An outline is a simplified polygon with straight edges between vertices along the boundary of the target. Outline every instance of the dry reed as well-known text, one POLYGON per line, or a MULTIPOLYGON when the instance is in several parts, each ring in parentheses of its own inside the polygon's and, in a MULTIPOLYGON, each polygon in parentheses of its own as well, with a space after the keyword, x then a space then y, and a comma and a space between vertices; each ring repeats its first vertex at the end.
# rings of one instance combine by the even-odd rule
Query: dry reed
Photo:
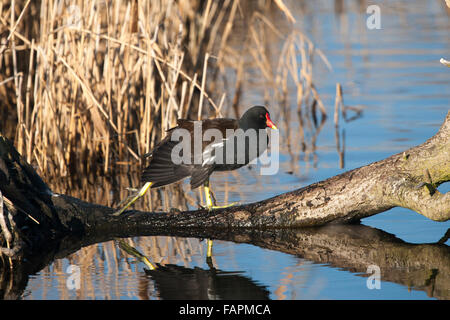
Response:
MULTIPOLYGON (((164 135, 166 130, 176 124, 176 119, 224 116, 239 116, 243 109, 241 99, 249 78, 262 79, 264 92, 259 103, 269 103, 275 120, 284 120, 283 134, 295 171, 301 153, 307 159, 315 155, 315 143, 327 113, 315 85, 313 62, 316 55, 329 67, 325 55, 300 31, 292 31, 293 14, 281 0, 250 3, 235 0, 213 1, 143 1, 139 0, 121 1, 23 1, 15 0, 8 4, 0 3, 0 131, 14 138, 18 149, 46 180, 54 191, 69 194, 85 200, 111 206, 127 196, 126 187, 140 185, 138 170, 143 157, 164 135), (274 10, 285 16, 287 25, 279 26, 269 17, 274 10), (292 113, 297 111, 299 128, 291 128, 292 113), (272 52, 268 49, 273 41, 280 43, 280 52, 272 52), (295 96, 297 109, 293 108, 288 96, 295 96), (5 132, 7 123, 15 123, 14 130, 5 132), (322 120, 317 120, 316 113, 320 113, 322 120)), ((193 255, 204 256, 202 243, 195 239, 179 239, 167 237, 154 237, 147 239, 128 240, 153 261, 160 263, 181 263, 188 265, 193 255), (176 261, 168 254, 169 250, 180 252, 176 261)), ((84 276, 79 298, 96 297, 99 289, 92 286, 91 274, 88 270, 100 249, 105 255, 105 260, 97 263, 103 268, 107 265, 111 277, 117 278, 118 272, 135 272, 124 261, 123 253, 109 241, 100 248, 96 245, 85 248, 69 257, 69 263, 82 266, 84 276)), ((149 193, 137 206, 149 210, 168 210, 173 207, 186 209, 202 203, 201 194, 187 192, 189 187, 180 183, 149 193)), ((218 191, 226 202, 231 193, 243 193, 239 183, 224 183, 218 191)), ((66 276, 63 263, 57 260, 52 271, 61 274, 61 297, 69 296, 64 281, 66 276)), ((239 182, 240 176, 232 172, 231 179, 239 182)), ((100 289, 105 298, 111 293, 100 289)))
MULTIPOLYGON (((230 109, 239 117, 243 80, 256 71, 263 76, 269 89, 264 95, 267 103, 272 95, 281 108, 271 105, 275 114, 280 113, 289 119, 288 83, 294 81, 296 90, 298 113, 306 111, 305 123, 315 116, 316 108, 326 117, 326 110, 314 85, 312 70, 313 57, 317 55, 327 64, 326 58, 305 35, 298 31, 290 32, 285 36, 271 20, 268 13, 279 8, 291 23, 295 21, 292 14, 282 1, 266 2, 248 10, 237 0, 215 1, 169 1, 149 2, 136 0, 128 1, 42 1, 12 1, 10 6, 3 4, 0 9, 1 42, 0 61, 0 95, 7 97, 3 110, 9 109, 9 121, 14 112, 17 123, 15 138, 18 149, 50 183, 55 191, 69 193, 87 200, 112 205, 126 196, 125 187, 139 185, 137 173, 143 157, 176 121, 180 117, 196 118, 229 115, 230 109), (278 60, 267 51, 267 41, 272 36, 283 45, 278 60), (238 21, 244 22, 243 45, 236 47, 233 31, 238 21), (233 88, 227 88, 225 74, 237 74, 237 80, 233 88), (101 192, 85 191, 91 184, 101 185, 101 192), (297 65, 297 56, 301 56, 301 64, 297 65), (119 172, 131 173, 127 177, 119 172), (123 189, 117 193, 118 186, 123 189)), ((311 143, 305 140, 302 125, 300 149, 292 144, 288 125, 286 129, 290 151, 299 155, 311 143)), ((144 204, 148 207, 161 207, 165 192, 153 192, 144 204)), ((195 205, 196 199, 190 198, 185 204, 195 205)))

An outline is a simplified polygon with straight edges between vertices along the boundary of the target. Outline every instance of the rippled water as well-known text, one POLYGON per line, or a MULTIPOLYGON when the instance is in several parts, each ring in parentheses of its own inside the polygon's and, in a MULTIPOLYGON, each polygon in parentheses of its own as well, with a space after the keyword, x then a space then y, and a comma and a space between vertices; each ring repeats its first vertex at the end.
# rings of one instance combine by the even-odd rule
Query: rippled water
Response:
MULTIPOLYGON (((345 104, 362 108, 362 117, 352 122, 341 122, 340 132, 345 131, 345 167, 340 170, 332 115, 327 121, 318 137, 316 154, 307 159, 300 157, 293 166, 292 156, 286 153, 282 154, 279 174, 275 176, 256 177, 255 170, 239 169, 239 178, 232 174, 214 174, 212 180, 219 202, 223 201, 226 182, 236 187, 227 194, 228 201, 252 202, 304 186, 384 158, 421 143, 435 134, 450 108, 450 70, 439 63, 441 57, 450 58, 450 11, 445 9, 444 1, 415 1, 381 3, 381 30, 367 30, 365 8, 356 1, 343 1, 344 9, 340 13, 338 1, 315 1, 302 6, 299 1, 286 2, 295 14, 297 24, 325 54, 332 66, 331 72, 317 59, 314 74, 317 87, 329 114, 333 114, 336 82, 342 83, 345 104)), ((145 272, 145 265, 123 251, 112 241, 84 248, 68 257, 56 261, 29 279, 23 299, 116 299, 227 298, 254 297, 276 299, 411 299, 450 298, 450 284, 448 279, 430 276, 430 270, 424 270, 423 287, 417 290, 406 285, 411 270, 391 276, 382 271, 381 289, 368 290, 365 272, 344 262, 329 262, 308 256, 298 256, 245 244, 220 241, 214 241, 214 265, 219 271, 212 272, 205 260, 206 243, 198 239, 163 237, 141 237, 126 240, 154 262, 166 265, 165 273, 145 272), (68 288, 68 265, 80 266, 80 290, 68 288), (446 282, 443 292, 436 293, 429 283, 434 279, 446 282)), ((450 227, 450 222, 443 223, 433 222, 407 209, 396 208, 363 220, 361 224, 383 230, 382 239, 395 235, 398 239, 389 241, 412 252, 417 244, 437 242, 450 227)), ((261 104, 262 93, 256 79, 248 79, 249 84, 243 92, 242 105, 261 104)), ((281 138, 284 133, 282 115, 272 115, 281 130, 281 138)), ((449 254, 447 241, 444 246, 444 259, 449 259, 449 254)), ((450 190, 448 183, 440 187, 441 193, 450 190)), ((298 124, 295 118, 289 120, 294 128, 298 124)), ((290 103, 295 109, 295 97, 290 97, 290 103)))

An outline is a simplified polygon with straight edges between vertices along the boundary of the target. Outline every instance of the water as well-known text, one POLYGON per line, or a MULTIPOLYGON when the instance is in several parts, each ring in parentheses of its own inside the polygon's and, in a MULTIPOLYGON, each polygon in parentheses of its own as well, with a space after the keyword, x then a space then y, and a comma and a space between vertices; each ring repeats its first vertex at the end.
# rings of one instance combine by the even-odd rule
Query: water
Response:
MULTIPOLYGON (((112 241, 84 248, 68 257, 57 260, 30 278, 23 295, 23 299, 118 299, 225 298, 255 297, 279 299, 450 299, 449 274, 423 269, 409 254, 436 256, 435 250, 442 255, 436 264, 449 262, 448 240, 439 247, 425 245, 437 242, 450 227, 450 222, 440 223, 431 221, 416 213, 402 208, 395 208, 386 212, 362 220, 362 235, 374 233, 379 241, 385 241, 379 250, 390 247, 394 256, 404 254, 413 265, 403 268, 381 266, 381 289, 368 289, 366 269, 372 262, 371 240, 365 240, 353 249, 358 256, 347 259, 319 249, 293 254, 243 243, 215 241, 213 264, 219 271, 212 272, 205 260, 206 242, 194 238, 142 237, 125 240, 154 262, 167 266, 163 273, 145 274, 145 265, 123 251, 112 241), (68 265, 80 266, 80 290, 68 289, 68 265), (420 266, 414 270, 414 262, 420 266)), ((331 72, 317 58, 314 74, 317 88, 329 113, 333 113, 336 82, 342 83, 345 105, 363 106, 362 117, 352 122, 341 122, 340 133, 345 129, 345 167, 340 170, 332 116, 328 120, 318 137, 315 158, 300 158, 293 168, 291 155, 282 154, 279 174, 273 177, 256 177, 256 170, 240 169, 240 178, 232 174, 215 174, 212 179, 219 201, 224 201, 224 185, 228 182, 236 187, 227 196, 229 201, 252 202, 313 183, 384 158, 421 143, 435 134, 450 108, 450 70, 439 63, 441 57, 450 59, 450 20, 443 1, 416 1, 381 2, 381 30, 368 30, 365 24, 366 20, 365 8, 355 1, 344 1, 344 10, 340 14, 334 1, 316 1, 303 6, 295 2, 286 2, 295 14, 297 24, 326 55, 333 68, 331 72)), ((263 93, 249 85, 243 93, 242 105, 260 104, 263 93)), ((325 231, 322 237, 328 237, 333 245, 339 245, 339 233, 325 231)), ((280 115, 271 115, 283 134, 283 128, 280 115)), ((440 192, 449 192, 448 182, 440 187, 440 192)), ((357 236, 344 247, 350 249, 357 236)), ((290 97, 290 104, 295 107, 295 97, 290 97)), ((315 241, 321 241, 320 231, 318 237, 310 236, 315 241)))

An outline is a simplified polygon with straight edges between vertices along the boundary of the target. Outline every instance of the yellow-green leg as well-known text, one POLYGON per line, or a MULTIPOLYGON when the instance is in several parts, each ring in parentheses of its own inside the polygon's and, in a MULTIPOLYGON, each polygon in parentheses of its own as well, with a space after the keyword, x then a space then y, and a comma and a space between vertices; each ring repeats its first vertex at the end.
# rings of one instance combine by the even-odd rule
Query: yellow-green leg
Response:
POLYGON ((146 182, 142 188, 138 190, 139 191, 128 198, 128 199, 131 198, 131 199, 125 206, 118 210, 112 214, 117 216, 124 212, 127 208, 128 208, 136 201, 146 193, 151 186, 152 184, 152 182, 146 182))
MULTIPOLYGON (((213 205, 213 200, 211 196, 209 185, 209 178, 204 184, 204 190, 205 194, 206 208, 207 206, 208 210, 212 210, 214 206, 213 205)), ((208 259, 206 260, 211 262, 212 252, 212 248, 213 244, 212 240, 208 239, 207 240, 207 251, 206 258, 208 259)))
POLYGON ((237 202, 234 202, 230 204, 226 205, 219 206, 215 205, 215 201, 213 201, 213 197, 211 196, 212 192, 209 186, 209 179, 204 183, 204 187, 206 202, 206 208, 209 210, 215 209, 226 208, 233 206, 237 204, 237 202))
MULTIPOLYGON (((206 203, 206 207, 209 211, 210 210, 221 208, 226 208, 234 205, 237 203, 233 203, 228 205, 218 206, 214 205, 213 197, 211 195, 211 191, 209 185, 209 179, 205 181, 204 185, 205 199, 206 203)), ((209 239, 207 239, 207 261, 211 261, 210 260, 212 256, 212 251, 213 241, 209 239)))
POLYGON ((144 263, 150 270, 154 270, 157 269, 157 266, 150 262, 150 260, 145 255, 141 253, 135 248, 126 243, 125 241, 121 240, 117 240, 120 247, 129 254, 135 257, 140 261, 144 263))
POLYGON ((211 194, 211 191, 209 187, 209 178, 204 184, 205 200, 206 204, 206 208, 211 209, 213 209, 214 208, 213 201, 211 194))

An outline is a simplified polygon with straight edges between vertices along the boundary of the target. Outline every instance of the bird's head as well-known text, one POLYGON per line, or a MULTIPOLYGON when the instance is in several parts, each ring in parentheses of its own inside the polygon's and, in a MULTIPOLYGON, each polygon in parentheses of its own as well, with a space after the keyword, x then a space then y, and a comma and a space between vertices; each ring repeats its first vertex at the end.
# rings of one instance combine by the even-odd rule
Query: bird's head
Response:
POLYGON ((245 130, 251 128, 256 129, 254 130, 260 129, 264 129, 268 127, 273 129, 277 129, 276 125, 271 120, 269 111, 263 106, 253 106, 245 112, 242 116, 239 121, 241 128, 245 130))

